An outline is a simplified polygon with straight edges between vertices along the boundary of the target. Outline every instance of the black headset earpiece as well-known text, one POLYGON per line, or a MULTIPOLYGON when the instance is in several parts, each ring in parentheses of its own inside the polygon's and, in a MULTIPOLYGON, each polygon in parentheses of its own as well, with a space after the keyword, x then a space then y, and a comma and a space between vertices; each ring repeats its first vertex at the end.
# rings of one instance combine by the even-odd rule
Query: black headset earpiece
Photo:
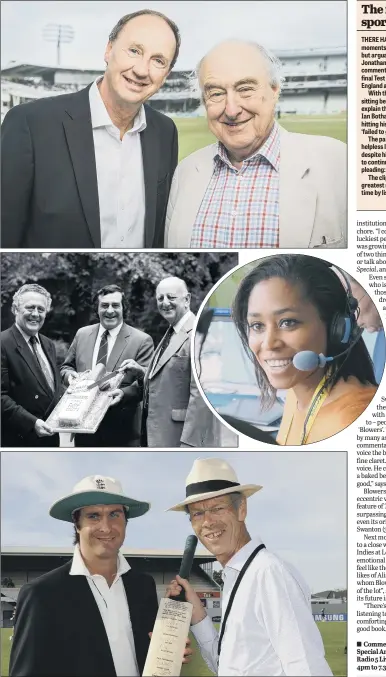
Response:
POLYGON ((346 284, 346 313, 336 312, 332 319, 329 332, 329 349, 333 354, 340 351, 351 344, 357 336, 357 331, 359 328, 357 323, 358 311, 358 300, 353 296, 350 282, 345 272, 335 265, 344 279, 346 284))

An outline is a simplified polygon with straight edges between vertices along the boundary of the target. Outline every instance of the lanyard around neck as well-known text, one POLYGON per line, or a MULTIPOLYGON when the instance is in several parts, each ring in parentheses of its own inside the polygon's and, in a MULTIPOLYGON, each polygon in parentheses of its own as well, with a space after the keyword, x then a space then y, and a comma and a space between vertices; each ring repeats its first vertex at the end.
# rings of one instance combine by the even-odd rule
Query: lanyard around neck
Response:
POLYGON ((265 548, 265 544, 260 544, 252 553, 247 560, 240 571, 231 592, 230 596, 224 616, 221 627, 218 643, 218 660, 220 655, 223 636, 225 631, 225 627, 237 590, 246 571, 251 563, 255 557, 261 550, 265 548))
MULTIPOLYGON (((312 396, 311 401, 304 420, 303 429, 298 441, 294 443, 295 446, 305 444, 307 441, 316 418, 322 405, 329 394, 329 390, 326 386, 326 382, 330 376, 330 370, 327 370, 324 374, 316 387, 312 396)), ((283 444, 286 446, 294 416, 293 414, 290 423, 287 429, 286 435, 283 444)))

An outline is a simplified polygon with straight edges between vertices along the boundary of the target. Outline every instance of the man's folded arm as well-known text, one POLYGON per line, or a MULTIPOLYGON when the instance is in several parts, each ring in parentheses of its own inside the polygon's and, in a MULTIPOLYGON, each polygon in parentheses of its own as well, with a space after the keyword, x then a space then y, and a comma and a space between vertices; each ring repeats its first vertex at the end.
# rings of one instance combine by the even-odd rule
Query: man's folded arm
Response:
POLYGON ((273 564, 262 571, 262 592, 256 600, 256 612, 262 616, 262 621, 266 629, 270 641, 282 665, 285 675, 296 677, 331 677, 332 673, 325 659, 323 642, 320 634, 311 612, 310 602, 305 597, 297 581, 288 570, 279 563, 273 564))
POLYGON ((218 640, 218 633, 209 617, 205 615, 205 618, 199 622, 191 626, 191 630, 198 644, 200 652, 208 667, 214 674, 217 674, 217 662, 218 640))
POLYGON ((23 105, 16 105, 6 115, 1 126, 1 246, 7 248, 18 248, 22 246, 25 231, 28 226, 31 191, 33 183, 34 171, 33 151, 30 131, 23 105))

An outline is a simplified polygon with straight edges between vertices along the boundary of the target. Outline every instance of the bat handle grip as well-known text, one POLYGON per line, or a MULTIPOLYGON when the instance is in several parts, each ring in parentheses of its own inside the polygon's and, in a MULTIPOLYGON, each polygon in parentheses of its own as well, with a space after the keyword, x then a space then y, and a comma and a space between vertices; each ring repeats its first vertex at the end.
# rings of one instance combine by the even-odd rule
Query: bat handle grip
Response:
POLYGON ((170 599, 173 599, 175 601, 186 602, 185 590, 183 589, 182 589, 178 596, 175 596, 170 599))

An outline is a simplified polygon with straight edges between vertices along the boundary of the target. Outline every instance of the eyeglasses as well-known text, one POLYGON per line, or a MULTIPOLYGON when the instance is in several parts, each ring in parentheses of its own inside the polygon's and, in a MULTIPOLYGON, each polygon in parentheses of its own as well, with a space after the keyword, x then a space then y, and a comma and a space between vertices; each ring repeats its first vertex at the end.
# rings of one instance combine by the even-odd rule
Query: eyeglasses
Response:
POLYGON ((188 515, 191 522, 199 522, 204 520, 206 513, 210 513, 211 516, 215 517, 219 517, 224 514, 229 510, 231 506, 227 506, 216 506, 212 508, 209 508, 205 510, 196 510, 188 515))
MULTIPOLYGON (((135 47, 131 47, 126 49, 121 49, 130 59, 134 61, 143 58, 143 54, 140 49, 135 47)), ((168 61, 164 58, 160 56, 155 56, 151 58, 152 63, 156 68, 166 70, 169 66, 168 61)))

